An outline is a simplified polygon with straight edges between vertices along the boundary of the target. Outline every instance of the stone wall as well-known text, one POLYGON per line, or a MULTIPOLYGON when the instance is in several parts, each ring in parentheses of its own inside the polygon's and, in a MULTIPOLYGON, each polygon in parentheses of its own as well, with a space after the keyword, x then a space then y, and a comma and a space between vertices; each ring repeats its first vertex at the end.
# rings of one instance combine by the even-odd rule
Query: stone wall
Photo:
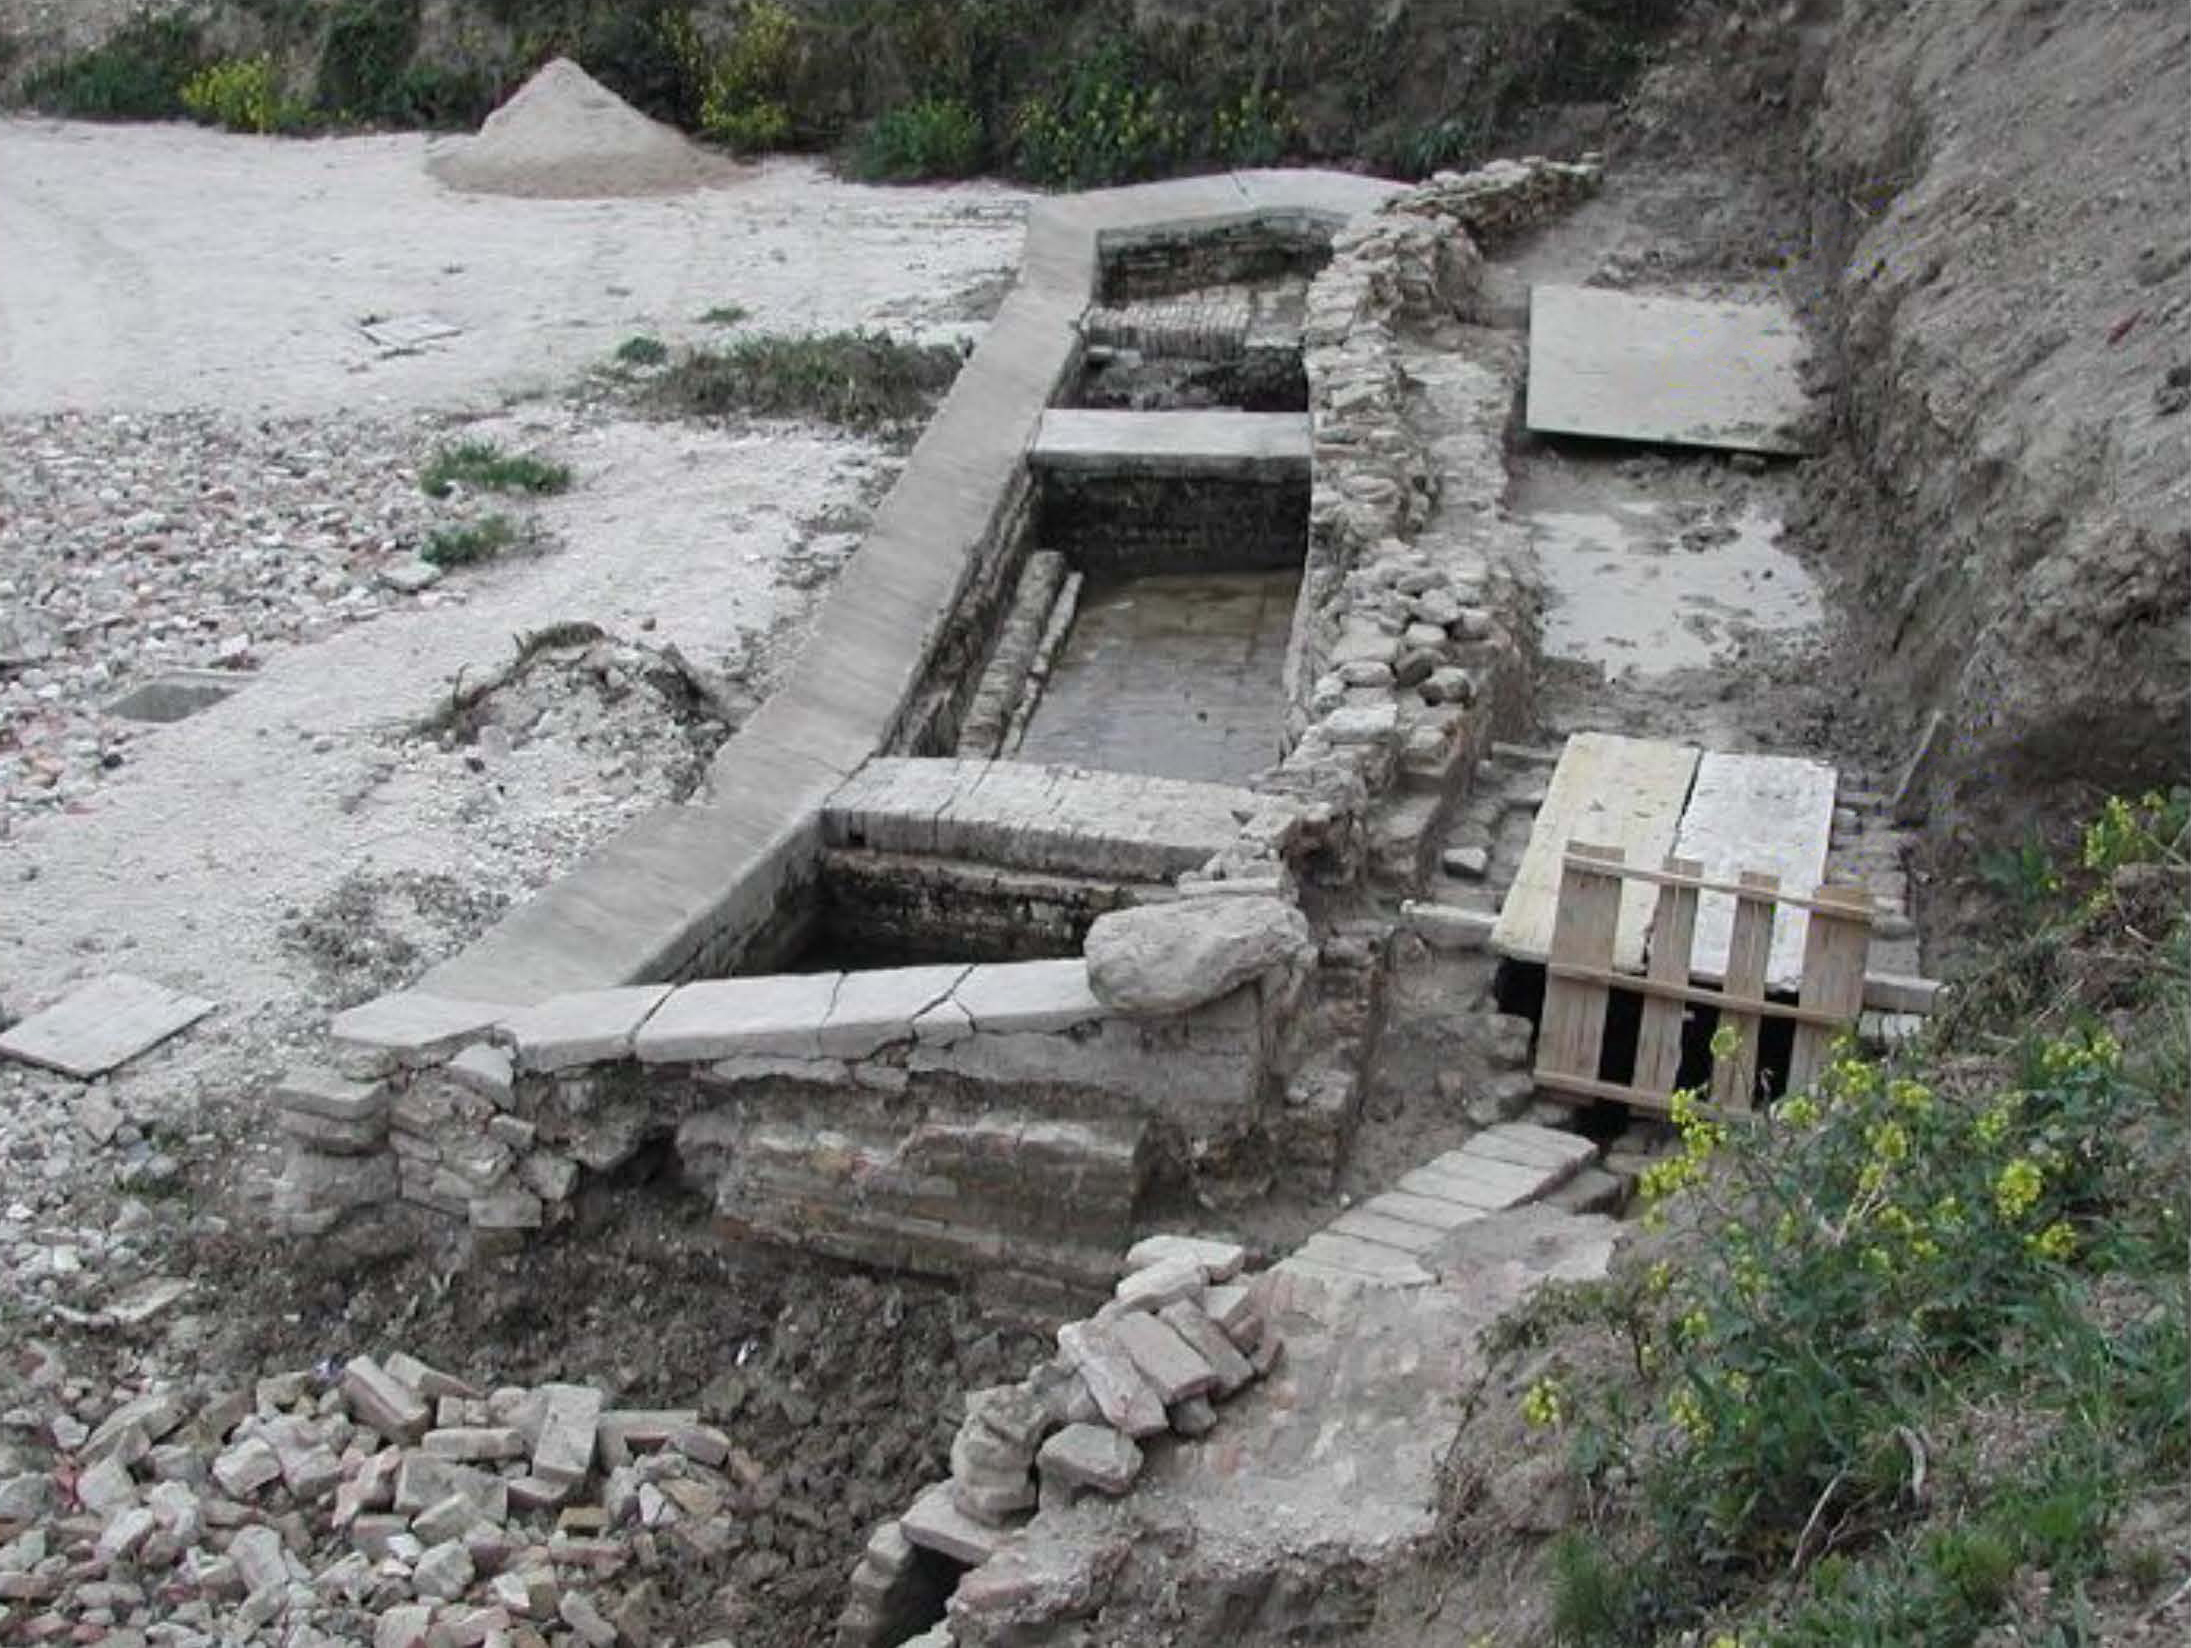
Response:
POLYGON ((399 1201, 458 1220, 489 1244, 513 1241, 562 1219, 590 1177, 612 1174, 651 1146, 669 1145, 688 1184, 708 1192, 729 1231, 896 1269, 964 1278, 1007 1297, 1061 1296, 1107 1284, 1143 1201, 1159 1184, 1188 1187, 1222 1172, 1236 1142, 1258 1130, 1282 1034, 1306 975, 1294 956, 1282 955, 1174 1012, 1126 1012, 1096 995, 1084 961, 957 965, 621 987, 575 994, 516 1012, 417 994, 386 997, 338 1017, 332 1029, 337 1065, 292 1073, 273 1094, 290 1152, 276 1212, 294 1232, 326 1231, 352 1213, 399 1201))
POLYGON ((1043 546, 1061 551, 1091 579, 1114 580, 1168 574, 1206 574, 1293 569, 1305 555, 1310 489, 1307 475, 1264 477, 1158 477, 1128 473, 1094 474, 1050 473, 1043 479, 1038 534, 1043 546))

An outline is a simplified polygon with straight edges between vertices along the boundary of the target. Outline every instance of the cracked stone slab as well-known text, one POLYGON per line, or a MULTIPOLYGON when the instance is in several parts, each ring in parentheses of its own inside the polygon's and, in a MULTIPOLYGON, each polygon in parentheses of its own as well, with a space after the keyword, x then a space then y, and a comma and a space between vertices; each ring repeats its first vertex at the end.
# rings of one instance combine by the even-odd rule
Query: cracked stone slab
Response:
POLYGON ((702 981, 677 988, 639 1030, 633 1042, 636 1055, 644 1063, 712 1061, 745 1055, 819 1059, 821 1030, 827 1020, 844 974, 820 973, 702 981))
POLYGON ((986 1034, 1023 1033, 1052 1033, 1112 1016, 1090 989, 1085 961, 1077 958, 1031 962, 982 964, 972 967, 951 998, 970 1017, 976 1030, 986 1034))
POLYGON ((330 1026, 331 1039, 343 1047, 405 1068, 438 1064, 467 1043, 485 1036, 507 1010, 502 1006, 408 990, 384 996, 337 1014, 330 1026))
POLYGON ((821 1053, 831 1058, 864 1058, 892 1043, 915 1039, 917 1025, 930 1010, 948 1002, 970 968, 963 965, 941 965, 846 973, 820 1032, 821 1053))
POLYGON ((95 1077, 128 1062, 213 1011, 216 1004, 132 975, 116 973, 92 981, 50 1007, 21 1021, 0 1037, 0 1054, 80 1079, 95 1077))
POLYGON ((528 1072, 549 1072, 628 1057, 635 1034, 672 990, 668 984, 653 984, 577 992, 553 997, 504 1020, 497 1030, 515 1049, 517 1069, 528 1072))

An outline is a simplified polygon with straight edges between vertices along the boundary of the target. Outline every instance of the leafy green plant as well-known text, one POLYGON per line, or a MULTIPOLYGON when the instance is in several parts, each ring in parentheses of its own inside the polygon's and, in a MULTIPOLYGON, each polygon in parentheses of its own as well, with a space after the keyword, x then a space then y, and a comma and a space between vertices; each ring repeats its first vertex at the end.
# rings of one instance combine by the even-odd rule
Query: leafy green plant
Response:
POLYGON ((682 413, 707 416, 740 412, 756 416, 812 419, 866 432, 893 432, 917 420, 955 378, 964 358, 956 348, 907 344, 872 330, 790 336, 763 334, 740 338, 718 349, 695 350, 675 363, 654 385, 658 402, 682 413))
POLYGON ((202 69, 183 85, 180 95, 184 107, 198 120, 234 131, 263 134, 294 128, 305 119, 305 109, 283 97, 278 73, 271 55, 261 54, 251 58, 225 60, 202 69))
POLYGON ((507 515, 496 513, 471 523, 434 529, 420 552, 420 558, 437 567, 448 569, 477 564, 494 558, 519 541, 521 534, 516 522, 507 515))
POLYGON ((421 475, 421 490, 430 497, 446 497, 460 485, 477 490, 527 493, 540 495, 567 491, 573 477, 568 466, 529 454, 510 454, 493 442, 474 440, 443 447, 428 463, 421 475))
POLYGON ((733 302, 712 306, 696 318, 699 324, 718 326, 733 326, 741 323, 750 317, 750 312, 744 305, 733 302))
POLYGON ((1230 167, 1269 167, 1281 160, 1297 137, 1299 125, 1285 99, 1274 90, 1248 91, 1218 108, 1212 118, 1211 151, 1214 157, 1230 167))
POLYGON ((1585 1534, 1570 1529, 1555 1541, 1552 1553, 1552 1622, 1555 1641, 1578 1648, 1591 1648, 1620 1641, 1629 1615, 1629 1582, 1626 1572, 1608 1557, 1604 1550, 1585 1534))
POLYGON ((928 96, 888 111, 866 129, 854 158, 853 172, 864 179, 901 181, 969 176, 980 168, 984 145, 982 126, 972 107, 957 98, 928 96))
POLYGON ((1172 103, 1163 85, 1138 85, 1130 52, 1115 42, 1082 58, 1057 92, 1033 94, 1020 105, 1013 126, 1015 170, 1034 182, 1075 190, 1159 175, 1192 155, 1189 121, 1172 103))
POLYGON ((404 76, 417 52, 421 28, 420 0, 341 0, 329 17, 318 66, 317 93, 320 106, 341 118, 355 120, 397 119, 403 113, 404 76))
POLYGON ((2061 878, 2045 845, 2036 839, 2028 839, 2016 847, 1998 849, 1980 856, 1977 866, 1980 877, 1998 893, 2010 899, 2023 913, 2033 913, 2062 889, 2061 878))
POLYGON ((180 118, 186 113, 182 90, 205 64, 202 36, 197 21, 178 13, 157 14, 147 11, 138 13, 98 47, 32 74, 23 87, 24 101, 42 112, 90 120, 159 120, 180 118))
POLYGON ((730 44, 709 63, 699 117, 700 129, 707 135, 738 153, 762 152, 783 145, 793 132, 787 91, 796 73, 803 40, 799 19, 778 0, 745 0, 730 44))
POLYGON ((667 346, 658 339, 647 335, 635 335, 624 340, 614 352, 617 363, 627 366, 646 368, 658 366, 667 361, 669 354, 667 346))

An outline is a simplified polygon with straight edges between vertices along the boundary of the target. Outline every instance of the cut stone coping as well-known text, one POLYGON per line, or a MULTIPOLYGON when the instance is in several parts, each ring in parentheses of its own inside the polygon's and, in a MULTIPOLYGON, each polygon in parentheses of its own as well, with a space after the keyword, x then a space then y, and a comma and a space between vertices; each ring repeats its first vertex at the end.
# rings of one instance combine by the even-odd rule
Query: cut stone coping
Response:
POLYGON ((814 874, 822 844, 818 818, 829 796, 896 739, 983 549, 1001 528, 1043 416, 1077 371, 1082 344, 1076 326, 1095 294, 1105 251, 1250 227, 1329 234, 1403 190, 1403 185, 1324 171, 1254 170, 1095 192, 1039 202, 1031 211, 1018 282, 927 428, 829 598, 785 683, 716 755, 703 802, 657 809, 595 849, 576 869, 509 914, 481 939, 425 975, 420 987, 433 996, 500 1004, 496 1018, 563 994, 679 978, 710 957, 719 965, 775 912, 784 896, 814 874))
POLYGON ((1310 421, 1306 413, 1261 413, 1207 410, 1154 412, 1087 409, 1053 409, 1043 414, 1029 458, 1038 471, 1116 477, 1150 476, 1247 479, 1280 479, 1307 474, 1311 457, 1310 421))
POLYGON ((829 847, 964 858, 1013 869, 1159 883, 1200 867, 1237 838, 1242 816, 1283 807, 1242 788, 1141 775, 1002 761, 878 757, 829 797, 822 811, 823 838, 829 847))

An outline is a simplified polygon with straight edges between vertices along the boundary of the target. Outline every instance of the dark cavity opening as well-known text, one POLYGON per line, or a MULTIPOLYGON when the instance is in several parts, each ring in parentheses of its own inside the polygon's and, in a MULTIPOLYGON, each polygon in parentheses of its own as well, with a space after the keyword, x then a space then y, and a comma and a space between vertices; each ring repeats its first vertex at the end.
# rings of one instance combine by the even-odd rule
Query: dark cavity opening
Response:
POLYGON ((206 670, 176 670, 143 683, 108 704, 106 712, 117 717, 151 723, 170 723, 183 720, 229 697, 250 681, 248 675, 206 670))
POLYGON ((877 1612, 881 1620, 870 1640, 893 1648, 916 1637, 944 1620, 949 1598, 970 1568, 939 1552, 914 1545, 909 1561, 878 1599, 877 1612))

